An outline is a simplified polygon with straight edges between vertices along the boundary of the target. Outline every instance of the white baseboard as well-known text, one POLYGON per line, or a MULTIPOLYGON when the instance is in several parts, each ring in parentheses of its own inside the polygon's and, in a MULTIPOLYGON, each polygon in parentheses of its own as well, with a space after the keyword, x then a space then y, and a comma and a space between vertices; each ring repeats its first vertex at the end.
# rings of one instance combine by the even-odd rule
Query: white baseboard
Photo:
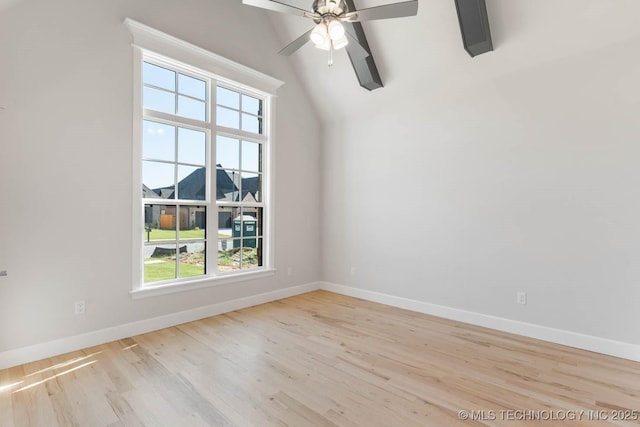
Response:
POLYGON ((347 286, 325 282, 321 282, 320 288, 328 291, 396 307, 489 328, 545 341, 640 362, 640 345, 633 344, 534 324, 443 306, 347 286))
POLYGON ((640 346, 623 342, 487 315, 390 295, 352 287, 325 282, 314 282, 306 284, 240 298, 206 306, 121 325, 34 345, 6 351, 0 353, 0 369, 3 369, 113 341, 200 319, 321 289, 374 302, 502 331, 564 345, 636 361, 640 361, 640 346))
POLYGON ((86 333, 30 346, 10 350, 0 353, 0 369, 3 369, 66 353, 149 332, 212 316, 261 304, 305 293, 320 289, 320 283, 316 282, 249 296, 152 318, 86 333))

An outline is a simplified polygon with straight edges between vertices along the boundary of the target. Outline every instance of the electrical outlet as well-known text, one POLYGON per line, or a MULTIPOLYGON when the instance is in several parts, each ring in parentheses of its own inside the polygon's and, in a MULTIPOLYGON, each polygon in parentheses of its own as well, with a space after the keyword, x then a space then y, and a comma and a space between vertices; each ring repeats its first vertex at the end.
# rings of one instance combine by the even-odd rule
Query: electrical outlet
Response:
POLYGON ((0 276, 7 276, 8 274, 7 270, 4 270, 0 271, 0 276))
POLYGON ((526 292, 518 292, 517 295, 517 303, 520 305, 526 305, 527 303, 527 296, 526 292))
POLYGON ((351 267, 350 270, 350 276, 355 276, 356 272, 356 271, 355 267, 351 267))
POLYGON ((292 276, 293 274, 293 269, 292 267, 288 267, 287 270, 287 274, 288 276, 292 276))
POLYGON ((86 309, 85 302, 84 300, 80 301, 76 301, 75 304, 75 314, 84 314, 86 309))

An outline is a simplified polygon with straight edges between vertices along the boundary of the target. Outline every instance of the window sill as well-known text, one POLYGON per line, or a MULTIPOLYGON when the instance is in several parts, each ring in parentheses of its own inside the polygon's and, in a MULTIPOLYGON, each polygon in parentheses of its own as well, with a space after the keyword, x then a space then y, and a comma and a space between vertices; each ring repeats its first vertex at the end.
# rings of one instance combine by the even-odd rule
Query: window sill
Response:
POLYGON ((276 269, 261 269, 261 270, 229 275, 224 275, 212 277, 204 277, 196 279, 161 285, 143 287, 130 291, 131 299, 137 299, 181 292, 200 289, 243 281, 256 279, 275 275, 276 269))

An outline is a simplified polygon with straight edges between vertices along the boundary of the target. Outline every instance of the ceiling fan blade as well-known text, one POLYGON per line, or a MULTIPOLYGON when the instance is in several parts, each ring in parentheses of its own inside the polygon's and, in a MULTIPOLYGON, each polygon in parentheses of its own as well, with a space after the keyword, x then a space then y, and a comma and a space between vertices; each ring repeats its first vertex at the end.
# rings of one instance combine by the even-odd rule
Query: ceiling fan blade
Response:
POLYGON ((306 17, 308 13, 313 13, 302 9, 282 3, 272 0, 243 0, 243 4, 247 5, 261 8, 282 13, 292 14, 297 16, 306 17))
POLYGON ((281 51, 277 52, 281 55, 288 56, 292 54, 308 42, 310 41, 310 35, 313 30, 313 28, 303 34, 285 47, 281 51))
POLYGON ((345 31, 345 35, 346 35, 350 43, 345 47, 351 57, 355 59, 364 59, 370 55, 368 51, 361 45, 356 37, 352 35, 349 31, 345 31))
POLYGON ((418 0, 412 0, 403 2, 390 4, 369 8, 359 10, 349 13, 346 17, 348 22, 354 22, 386 19, 418 15, 417 14, 418 8, 418 0))

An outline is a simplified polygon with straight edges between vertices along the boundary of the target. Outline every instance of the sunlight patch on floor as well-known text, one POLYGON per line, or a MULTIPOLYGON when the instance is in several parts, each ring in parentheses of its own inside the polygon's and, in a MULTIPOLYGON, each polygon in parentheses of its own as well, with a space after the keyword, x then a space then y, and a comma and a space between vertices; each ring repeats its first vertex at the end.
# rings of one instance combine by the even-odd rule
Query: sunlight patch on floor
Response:
POLYGON ((27 390, 34 387, 56 378, 93 364, 97 362, 97 360, 95 360, 70 369, 49 377, 37 382, 33 383, 14 391, 13 393, 16 393, 27 390))

